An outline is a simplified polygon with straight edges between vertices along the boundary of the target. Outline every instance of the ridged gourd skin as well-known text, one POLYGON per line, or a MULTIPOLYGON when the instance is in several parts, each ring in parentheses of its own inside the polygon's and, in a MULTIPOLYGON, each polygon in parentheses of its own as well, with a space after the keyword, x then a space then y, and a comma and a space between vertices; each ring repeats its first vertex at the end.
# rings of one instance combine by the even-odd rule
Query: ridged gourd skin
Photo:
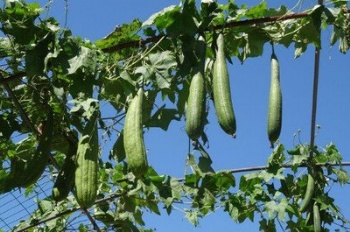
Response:
POLYGON ((147 159, 145 146, 144 142, 143 127, 143 119, 142 121, 143 112, 142 108, 144 96, 144 92, 142 88, 140 88, 135 96, 132 100, 127 111, 124 123, 124 132, 123 139, 126 158, 128 165, 128 169, 137 177, 141 177, 147 172, 148 168, 148 163, 147 159))
POLYGON ((50 153, 53 134, 53 114, 50 110, 47 119, 43 124, 43 128, 42 133, 39 137, 39 141, 34 153, 28 160, 24 160, 16 158, 11 159, 11 169, 8 181, 13 183, 9 184, 15 187, 23 187, 25 188, 35 183, 40 177, 44 171, 47 165, 49 158, 50 153))
POLYGON ((187 103, 186 114, 186 121, 185 130, 191 140, 196 141, 202 134, 204 129, 206 110, 206 90, 204 72, 205 67, 206 49, 206 44, 204 39, 201 35, 198 40, 198 46, 199 48, 198 57, 200 60, 198 66, 194 70, 195 73, 192 78, 190 85, 189 94, 187 103))
POLYGON ((77 151, 77 144, 70 143, 69 146, 68 153, 66 156, 64 163, 61 168, 59 172, 53 187, 52 192, 52 198, 57 202, 64 200, 72 189, 74 185, 74 182, 76 166, 74 158, 77 151))
POLYGON ((310 205, 312 201, 314 194, 315 188, 315 184, 314 177, 310 174, 308 174, 308 178, 307 183, 305 194, 303 200, 303 202, 299 210, 299 211, 303 213, 306 212, 310 205))
POLYGON ((321 222, 320 211, 318 204, 315 202, 313 206, 313 218, 314 228, 314 232, 321 232, 322 230, 321 222))
POLYGON ((79 140, 78 144, 76 161, 75 182, 75 191, 76 199, 79 205, 84 208, 88 208, 93 205, 96 199, 98 187, 98 158, 99 152, 98 135, 97 120, 94 116, 87 124, 92 124, 85 127, 88 128, 84 134, 79 140))
POLYGON ((268 119, 267 126, 268 138, 270 142, 271 147, 273 148, 275 143, 278 139, 280 135, 281 131, 282 123, 282 94, 280 84, 280 73, 279 62, 274 52, 271 57, 271 77, 270 88, 268 108, 268 119))
POLYGON ((216 58, 214 62, 213 71, 212 89, 213 91, 214 104, 218 121, 221 127, 226 133, 235 137, 236 127, 236 120, 234 112, 233 107, 231 96, 229 76, 227 66, 225 55, 225 45, 224 36, 221 32, 217 38, 217 47, 216 58))

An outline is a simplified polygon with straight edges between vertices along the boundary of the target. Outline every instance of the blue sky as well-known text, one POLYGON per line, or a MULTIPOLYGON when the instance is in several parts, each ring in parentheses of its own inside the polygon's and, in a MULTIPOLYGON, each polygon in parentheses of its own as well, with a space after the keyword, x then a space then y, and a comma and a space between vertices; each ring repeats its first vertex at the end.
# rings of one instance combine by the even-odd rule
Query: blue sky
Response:
MULTIPOLYGON (((215 170, 228 169, 265 165, 271 151, 267 137, 266 127, 268 94, 270 81, 270 61, 271 47, 266 45, 265 54, 261 57, 248 60, 242 65, 237 58, 233 58, 233 65, 229 65, 231 80, 231 90, 237 121, 237 138, 233 139, 221 131, 216 120, 212 103, 210 105, 211 111, 209 117, 210 123, 206 128, 210 146, 208 150, 213 160, 213 166, 215 170)), ((323 49, 321 53, 321 60, 318 109, 316 122, 321 128, 316 138, 316 144, 322 147, 331 142, 335 143, 346 161, 350 161, 350 145, 349 141, 350 121, 350 83, 348 67, 349 57, 340 53, 336 46, 330 47, 328 43, 331 33, 329 29, 323 32, 323 49)), ((307 52, 298 59, 294 59, 294 50, 292 45, 289 49, 281 46, 276 46, 276 54, 279 58, 281 69, 281 82, 283 98, 283 125, 280 140, 288 149, 299 142, 293 136, 300 130, 300 138, 302 142, 308 142, 310 137, 311 105, 314 48, 310 46, 307 52)), ((152 14, 170 5, 180 3, 174 0, 112 0, 96 1, 68 1, 68 27, 72 30, 74 35, 94 41, 103 37, 112 31, 116 25, 131 22, 135 17, 144 21, 152 14)), ((184 121, 172 123, 168 131, 164 132, 158 129, 152 129, 146 132, 145 136, 149 162, 159 173, 169 174, 178 177, 182 177, 185 169, 185 163, 188 146, 188 139, 184 129, 184 121)), ((172 216, 160 216, 146 213, 145 218, 146 225, 159 231, 199 231, 203 232, 240 230, 245 231, 258 231, 258 222, 251 223, 247 221, 242 224, 237 224, 231 220, 229 216, 219 209, 217 213, 212 214, 200 220, 200 225, 196 228, 191 225, 179 210, 174 210, 172 216)), ((349 203, 349 185, 342 188, 334 187, 332 194, 343 209, 345 214, 350 216, 349 203)), ((53 2, 50 14, 59 20, 63 26, 65 10, 64 0, 57 0, 53 2)), ((261 1, 242 1, 235 1, 239 4, 253 5, 261 1)), ((271 8, 287 1, 272 1, 271 8)), ((38 1, 44 4, 48 1, 38 1)))

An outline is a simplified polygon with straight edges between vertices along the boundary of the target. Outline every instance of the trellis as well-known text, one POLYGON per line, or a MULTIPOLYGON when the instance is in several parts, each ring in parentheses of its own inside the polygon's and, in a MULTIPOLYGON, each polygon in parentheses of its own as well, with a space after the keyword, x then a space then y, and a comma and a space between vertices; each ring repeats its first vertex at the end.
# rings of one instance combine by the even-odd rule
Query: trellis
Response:
MULTIPOLYGON (((2 211, 0 211, 0 229, 7 230, 12 229, 15 224, 20 220, 26 220, 31 214, 37 203, 34 201, 43 199, 49 195, 52 188, 52 178, 45 174, 35 187, 35 193, 23 198, 24 189, 17 189, 7 194, 0 197, 0 204, 6 206, 6 202, 13 201, 19 202, 11 208, 6 208, 2 211), (18 212, 24 212, 22 216, 15 217, 18 212)), ((77 226, 81 222, 91 222, 95 231, 100 231, 99 226, 99 222, 95 221, 88 210, 76 207, 46 218, 42 220, 35 221, 26 227, 17 231, 24 231, 68 214, 76 213, 77 215, 71 222, 67 223, 69 225, 67 230, 75 230, 77 226), (81 216, 85 214, 87 218, 81 216)), ((277 16, 246 20, 237 22, 233 22, 225 24, 225 27, 232 27, 273 22, 306 17, 310 14, 303 12, 277 16)), ((310 142, 312 148, 314 144, 315 127, 317 103, 317 97, 320 50, 316 47, 315 56, 314 74, 313 97, 310 142)), ((14 102, 17 108, 21 113, 22 118, 35 134, 36 129, 31 125, 30 120, 26 120, 26 114, 12 93, 12 91, 8 84, 12 81, 25 76, 25 73, 19 73, 14 76, 0 77, 0 84, 4 86, 4 87, 14 102)), ((155 36, 138 41, 134 41, 120 44, 103 50, 104 52, 111 53, 126 48, 143 45, 150 43, 157 42, 165 36, 155 36)), ((228 172, 235 173, 264 170, 268 167, 265 166, 260 166, 256 167, 250 167, 231 170, 228 172)), ((100 204, 105 202, 112 201, 120 196, 120 194, 111 194, 111 195, 96 201, 95 204, 100 204)), ((343 162, 340 166, 350 166, 350 162, 343 162)), ((338 166, 334 164, 320 164, 320 166, 338 166)), ((215 28, 218 29, 224 27, 220 25, 215 28)), ((284 168, 290 168, 290 165, 285 165, 284 168)), ((350 13, 350 9, 347 9, 346 13, 350 13)), ((318 4, 322 4, 322 1, 320 0, 318 4)))

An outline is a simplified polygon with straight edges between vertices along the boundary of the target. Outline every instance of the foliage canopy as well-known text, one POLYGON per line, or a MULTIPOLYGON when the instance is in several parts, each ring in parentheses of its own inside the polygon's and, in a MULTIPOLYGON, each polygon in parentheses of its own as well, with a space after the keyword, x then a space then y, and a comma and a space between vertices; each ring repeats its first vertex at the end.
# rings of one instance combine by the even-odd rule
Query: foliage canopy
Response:
MULTIPOLYGON (((195 225, 207 214, 221 207, 237 223, 258 218, 261 231, 276 231, 278 226, 293 231, 314 231, 313 211, 309 208, 306 213, 298 212, 304 197, 308 180, 307 174, 299 176, 298 167, 306 167, 315 180, 315 192, 312 201, 319 206, 323 231, 335 225, 342 229, 349 229, 348 220, 343 216, 327 188, 329 180, 341 185, 348 184, 350 177, 341 166, 342 158, 334 143, 322 148, 308 144, 300 144, 289 150, 279 143, 268 158, 266 169, 242 175, 237 181, 234 170, 213 171, 212 161, 205 149, 208 138, 204 131, 189 152, 187 162, 192 171, 180 179, 167 175, 160 175, 150 166, 145 176, 136 177, 128 170, 123 141, 123 124, 129 105, 140 87, 145 90, 145 98, 142 111, 143 127, 147 129, 158 128, 166 131, 172 121, 182 120, 185 116, 191 78, 199 62, 196 49, 199 35, 204 35, 206 43, 206 57, 205 74, 207 94, 206 101, 212 101, 212 71, 216 53, 216 38, 221 31, 227 39, 225 45, 226 58, 230 63, 232 57, 237 57, 243 64, 246 59, 262 56, 266 44, 281 45, 291 50, 293 45, 296 59, 312 45, 320 50, 321 43, 320 30, 332 27, 331 45, 338 43, 340 52, 345 53, 349 50, 350 38, 350 19, 347 1, 330 1, 323 5, 317 5, 300 13, 293 12, 285 6, 269 9, 265 0, 255 6, 238 5, 231 0, 224 4, 213 1, 204 1, 198 6, 194 0, 182 0, 179 5, 170 6, 154 14, 143 22, 138 19, 118 27, 109 35, 95 42, 87 41, 72 35, 71 30, 59 27, 59 22, 53 18, 40 16, 43 10, 37 3, 27 3, 22 0, 6 0, 0 12, 1 29, 0 48, 1 67, 0 72, 0 164, 0 190, 3 195, 16 188, 27 187, 27 191, 32 191, 39 182, 37 177, 34 184, 24 186, 11 182, 12 178, 22 172, 35 155, 48 124, 52 123, 52 142, 46 144, 48 151, 42 162, 35 161, 34 169, 38 170, 43 161, 54 182, 69 160, 74 160, 79 138, 86 133, 86 128, 97 118, 101 142, 102 134, 110 138, 117 133, 118 137, 110 151, 106 151, 100 142, 99 152, 109 154, 109 160, 99 160, 98 187, 98 199, 91 209, 83 209, 101 229, 114 229, 122 231, 142 231, 147 230, 141 214, 145 209, 160 215, 162 206, 171 215, 175 205, 181 205, 187 198, 191 203, 190 208, 183 207, 187 219, 195 225), (113 117, 104 117, 104 106, 110 107, 113 117), (14 166, 19 162, 26 163, 19 167, 14 166)), ((57 213, 80 208, 74 197, 73 183, 67 185, 72 194, 56 203, 51 196, 38 202, 39 208, 29 220, 18 224, 16 230, 26 228, 57 213)), ((45 232, 64 227, 65 217, 59 217, 43 227, 45 232)), ((78 230, 87 231, 90 225, 82 225, 78 230)))

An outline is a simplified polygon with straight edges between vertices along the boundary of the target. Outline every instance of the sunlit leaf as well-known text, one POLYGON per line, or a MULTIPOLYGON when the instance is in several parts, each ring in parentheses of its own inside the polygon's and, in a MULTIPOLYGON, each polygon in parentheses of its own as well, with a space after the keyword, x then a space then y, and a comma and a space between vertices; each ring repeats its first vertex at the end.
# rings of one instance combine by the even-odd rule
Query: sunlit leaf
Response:
POLYGON ((333 171, 336 175, 340 184, 343 185, 348 184, 350 180, 350 177, 348 173, 343 168, 337 169, 334 168, 332 169, 333 171))
POLYGON ((102 49, 106 49, 126 42, 135 41, 139 40, 140 38, 137 34, 137 33, 140 29, 141 25, 141 21, 137 19, 134 19, 130 24, 126 24, 118 25, 115 27, 114 31, 109 34, 102 39, 99 40, 95 42, 95 43, 98 47, 102 49))

